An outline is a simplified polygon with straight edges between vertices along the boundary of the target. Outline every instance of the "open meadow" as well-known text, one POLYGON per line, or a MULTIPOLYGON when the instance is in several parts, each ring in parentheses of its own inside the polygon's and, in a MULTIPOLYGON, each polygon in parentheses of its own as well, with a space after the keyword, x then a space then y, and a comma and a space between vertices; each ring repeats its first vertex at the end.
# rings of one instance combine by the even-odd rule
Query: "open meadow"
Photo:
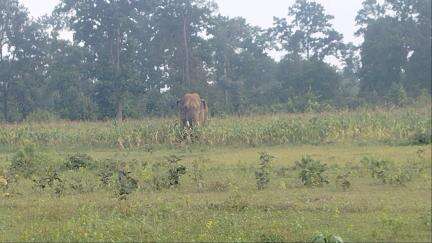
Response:
POLYGON ((298 114, 278 114, 264 116, 213 118, 208 125, 184 132, 174 119, 153 119, 137 121, 127 121, 122 124, 110 122, 80 122, 25 123, 14 125, 0 125, 0 241, 242 241, 319 241, 325 238, 333 240, 379 242, 385 241, 431 242, 431 114, 428 106, 392 109, 368 109, 352 111, 298 114))

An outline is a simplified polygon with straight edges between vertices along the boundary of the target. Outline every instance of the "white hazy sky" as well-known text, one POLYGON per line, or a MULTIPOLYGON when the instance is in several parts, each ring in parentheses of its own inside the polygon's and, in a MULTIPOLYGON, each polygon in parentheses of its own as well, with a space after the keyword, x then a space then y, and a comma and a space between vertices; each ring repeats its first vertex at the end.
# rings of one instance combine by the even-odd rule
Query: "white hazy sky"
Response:
MULTIPOLYGON (((286 16, 289 8, 296 0, 214 0, 219 5, 220 13, 232 17, 240 16, 245 18, 251 24, 269 28, 273 22, 273 16, 280 17, 286 16)), ((333 23, 336 29, 344 35, 345 41, 349 42, 352 41, 358 43, 358 41, 353 34, 355 31, 355 17, 357 12, 361 7, 362 0, 315 0, 324 6, 328 14, 335 16, 333 23)), ((29 10, 34 17, 37 17, 51 12, 59 0, 20 0, 29 10)))

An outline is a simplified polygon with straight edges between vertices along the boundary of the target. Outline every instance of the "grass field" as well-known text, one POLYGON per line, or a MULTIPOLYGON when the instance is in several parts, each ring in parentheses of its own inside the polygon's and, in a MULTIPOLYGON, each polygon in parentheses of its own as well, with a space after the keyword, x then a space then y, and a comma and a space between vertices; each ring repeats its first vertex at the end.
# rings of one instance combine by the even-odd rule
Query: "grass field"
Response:
POLYGON ((339 236, 345 241, 381 241, 431 242, 431 177, 430 113, 429 109, 410 108, 397 110, 352 112, 321 114, 282 115, 258 117, 213 119, 210 125, 193 133, 192 144, 182 141, 184 134, 169 120, 130 121, 121 126, 110 123, 68 123, 3 125, 0 134, 0 176, 7 179, 7 184, 0 187, 0 241, 252 241, 310 241, 318 234, 339 236), (304 169, 297 162, 307 155, 316 163, 304 169), (260 152, 266 152, 274 157, 267 166, 260 163, 260 152), (257 182, 260 178, 264 187, 259 190, 257 182), (171 185, 173 177, 178 183, 171 185), (325 163, 323 171, 318 170, 325 163), (307 175, 302 181, 302 173, 307 175))

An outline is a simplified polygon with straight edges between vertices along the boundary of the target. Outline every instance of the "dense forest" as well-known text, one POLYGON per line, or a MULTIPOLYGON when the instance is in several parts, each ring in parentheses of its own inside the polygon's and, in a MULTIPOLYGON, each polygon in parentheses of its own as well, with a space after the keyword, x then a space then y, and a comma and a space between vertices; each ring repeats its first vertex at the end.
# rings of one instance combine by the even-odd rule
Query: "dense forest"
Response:
POLYGON ((418 98, 431 96, 431 0, 365 0, 356 18, 356 35, 362 38, 362 44, 344 43, 342 34, 335 30, 331 23, 334 17, 327 14, 323 6, 311 0, 297 0, 287 11, 288 15, 275 17, 273 26, 269 30, 250 25, 242 18, 231 18, 220 15, 216 3, 205 0, 62 0, 50 15, 35 19, 30 16, 28 10, 16 0, 0 0, 0 121, 13 122, 25 120, 30 116, 48 115, 71 120, 83 120, 136 118, 152 116, 168 116, 176 113, 176 101, 184 92, 197 91, 209 102, 211 115, 242 114, 261 112, 289 112, 318 111, 337 108, 352 108, 367 104, 392 105, 400 106, 418 98), (281 60, 275 60, 270 51, 283 53, 281 60), (73 34, 73 41, 62 38, 65 32, 73 34))

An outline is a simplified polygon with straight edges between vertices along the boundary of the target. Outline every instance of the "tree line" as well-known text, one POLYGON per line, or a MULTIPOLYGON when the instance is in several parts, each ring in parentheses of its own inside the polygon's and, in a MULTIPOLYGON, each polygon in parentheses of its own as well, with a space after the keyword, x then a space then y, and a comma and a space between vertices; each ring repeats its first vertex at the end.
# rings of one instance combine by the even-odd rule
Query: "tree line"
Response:
POLYGON ((323 6, 311 0, 298 0, 289 8, 287 16, 275 17, 273 27, 266 29, 251 25, 242 18, 230 18, 219 14, 217 4, 208 0, 62 0, 50 15, 35 19, 30 17, 27 9, 16 0, 0 0, 0 120, 7 122, 22 121, 32 114, 45 112, 63 119, 82 120, 137 118, 145 116, 164 116, 176 113, 175 101, 186 91, 197 91, 209 101, 212 115, 241 114, 252 112, 300 112, 310 110, 321 110, 327 107, 355 107, 366 103, 403 105, 407 100, 431 93, 431 0, 365 0, 356 18, 357 27, 355 34, 363 39, 362 44, 344 43, 342 34, 335 30, 331 22, 334 17, 326 13, 323 6), (280 60, 273 58, 269 51, 278 51, 282 56, 280 60), (65 31, 73 34, 73 40, 61 38, 65 31))

